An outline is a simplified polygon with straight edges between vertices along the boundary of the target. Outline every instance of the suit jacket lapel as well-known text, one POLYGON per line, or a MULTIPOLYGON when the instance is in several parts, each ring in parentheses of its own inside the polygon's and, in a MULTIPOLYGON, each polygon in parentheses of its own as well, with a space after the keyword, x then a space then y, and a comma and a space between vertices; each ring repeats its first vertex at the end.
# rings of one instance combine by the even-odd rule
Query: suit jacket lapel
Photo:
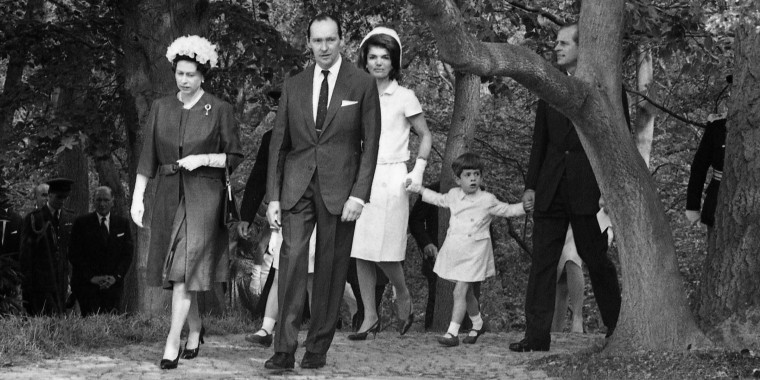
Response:
POLYGON ((313 110, 313 87, 314 65, 311 65, 306 68, 303 77, 303 82, 297 87, 303 89, 302 94, 295 94, 293 99, 297 99, 297 104, 302 104, 301 111, 304 120, 304 124, 308 130, 309 135, 316 141, 316 129, 313 110))
POLYGON ((346 59, 342 59, 341 65, 327 112, 325 122, 323 129, 323 133, 330 125, 341 106, 343 98, 345 99, 348 89, 348 83, 352 73, 350 65, 346 59))

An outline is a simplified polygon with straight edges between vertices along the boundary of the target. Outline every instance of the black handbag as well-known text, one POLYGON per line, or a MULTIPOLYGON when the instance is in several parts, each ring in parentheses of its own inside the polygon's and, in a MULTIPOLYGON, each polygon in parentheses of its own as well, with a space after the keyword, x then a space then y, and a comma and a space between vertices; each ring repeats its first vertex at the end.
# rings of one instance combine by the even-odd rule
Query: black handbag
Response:
POLYGON ((225 183, 222 204, 222 209, 223 213, 222 218, 222 224, 224 227, 231 228, 240 221, 240 214, 234 197, 232 192, 229 169, 225 164, 225 183))

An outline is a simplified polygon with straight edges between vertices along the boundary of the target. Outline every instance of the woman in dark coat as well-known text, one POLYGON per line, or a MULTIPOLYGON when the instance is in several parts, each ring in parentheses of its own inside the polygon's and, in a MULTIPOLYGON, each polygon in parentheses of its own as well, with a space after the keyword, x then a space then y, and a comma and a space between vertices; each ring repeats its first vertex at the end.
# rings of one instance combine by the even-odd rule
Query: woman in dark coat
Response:
POLYGON ((203 91, 201 86, 208 71, 216 65, 215 46, 199 36, 187 36, 176 39, 167 51, 179 90, 178 94, 154 100, 149 117, 135 185, 131 213, 134 222, 141 227, 144 209, 143 195, 148 179, 157 177, 157 189, 152 208, 150 249, 146 276, 149 284, 173 290, 171 325, 160 366, 163 370, 176 368, 180 355, 180 335, 186 319, 190 327, 182 358, 191 359, 197 356, 199 345, 203 340, 203 331, 196 298, 197 292, 211 290, 213 282, 226 282, 228 275, 228 235, 222 219, 222 198, 226 166, 234 169, 243 158, 238 130, 231 105, 203 91))

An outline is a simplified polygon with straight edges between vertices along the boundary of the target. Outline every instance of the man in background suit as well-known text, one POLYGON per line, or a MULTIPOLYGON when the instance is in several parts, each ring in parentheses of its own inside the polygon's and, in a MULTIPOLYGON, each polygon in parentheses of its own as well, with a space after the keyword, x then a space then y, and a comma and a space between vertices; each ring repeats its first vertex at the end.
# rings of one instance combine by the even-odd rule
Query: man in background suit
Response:
POLYGON ((7 196, 6 191, 3 187, 0 187, 0 256, 8 257, 10 263, 14 263, 14 267, 18 263, 22 220, 21 216, 13 210, 10 201, 7 196))
POLYGON ((45 205, 27 214, 23 221, 20 249, 20 262, 21 272, 24 276, 22 284, 22 296, 27 312, 31 315, 48 315, 63 314, 65 310, 65 302, 69 283, 68 278, 69 272, 68 251, 69 239, 74 217, 73 212, 63 207, 65 200, 69 197, 73 181, 66 178, 58 178, 47 181, 49 188, 48 200, 45 205))
MULTIPOLYGON (((510 350, 519 352, 534 351, 548 351, 550 346, 550 332, 554 310, 557 268, 569 223, 573 230, 578 253, 588 268, 593 289, 604 323, 607 327, 607 336, 611 335, 616 326, 621 302, 621 295, 615 267, 607 255, 607 236, 601 232, 597 217, 601 194, 589 161, 579 139, 574 126, 564 115, 547 105, 543 100, 539 100, 532 146, 523 200, 526 211, 534 211, 533 252, 525 305, 526 325, 525 339, 509 345, 510 350)), ((578 55, 578 25, 568 25, 558 31, 556 49, 558 65, 574 76, 578 55)))
POLYGON ((338 18, 321 13, 313 18, 308 27, 308 44, 314 55, 315 64, 285 81, 271 141, 266 198, 269 202, 267 216, 271 228, 282 228, 283 242, 280 255, 279 300, 280 315, 275 334, 275 355, 264 364, 267 369, 293 369, 306 290, 309 239, 316 223, 317 228, 313 304, 321 306, 312 311, 310 327, 305 344, 306 352, 301 362, 301 368, 319 368, 325 365, 327 352, 333 339, 348 268, 355 224, 369 198, 377 158, 380 129, 379 95, 374 79, 341 57, 342 35, 338 18))
POLYGON ((72 266, 72 276, 71 283, 72 291, 79 304, 82 317, 102 312, 117 313, 123 290, 123 279, 132 261, 133 245, 129 219, 110 213, 113 206, 113 196, 110 187, 104 186, 96 189, 94 193, 95 212, 89 213, 75 219, 72 229, 69 250, 69 259, 72 266))

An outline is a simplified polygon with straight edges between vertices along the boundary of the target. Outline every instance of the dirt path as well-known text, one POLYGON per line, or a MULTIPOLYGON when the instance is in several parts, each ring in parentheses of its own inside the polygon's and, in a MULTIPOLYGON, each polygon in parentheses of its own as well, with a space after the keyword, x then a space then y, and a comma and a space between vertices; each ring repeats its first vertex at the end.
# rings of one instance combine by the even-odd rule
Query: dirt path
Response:
MULTIPOLYGON (((508 350, 508 344, 522 337, 515 333, 488 333, 481 337, 477 344, 446 348, 439 345, 433 333, 411 333, 401 338, 395 333, 383 331, 375 339, 363 342, 348 341, 346 333, 338 332, 327 357, 327 366, 318 370, 302 370, 298 365, 304 351, 301 347, 296 354, 296 370, 279 373, 264 369, 264 363, 273 353, 272 348, 255 347, 245 341, 243 335, 208 336, 197 358, 192 360, 180 360, 177 370, 161 371, 157 366, 162 350, 162 342, 148 346, 134 345, 109 350, 98 355, 66 357, 62 359, 48 360, 21 366, 12 366, 0 369, 0 379, 233 379, 335 379, 417 379, 421 378, 440 379, 549 379, 543 371, 528 371, 526 363, 544 356, 581 351, 604 339, 602 335, 554 334, 552 351, 545 353, 514 353, 508 350)), ((305 339, 305 332, 301 332, 301 340, 305 339)))

